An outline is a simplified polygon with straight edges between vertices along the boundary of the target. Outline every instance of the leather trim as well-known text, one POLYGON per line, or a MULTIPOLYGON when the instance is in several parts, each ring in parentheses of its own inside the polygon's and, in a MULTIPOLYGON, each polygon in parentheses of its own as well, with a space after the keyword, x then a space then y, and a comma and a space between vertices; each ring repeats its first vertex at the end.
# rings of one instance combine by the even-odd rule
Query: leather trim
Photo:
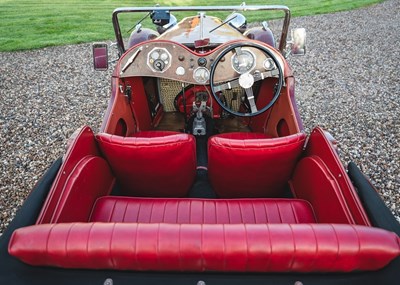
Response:
POLYGON ((101 133, 96 136, 100 148, 110 165, 121 187, 122 194, 126 196, 169 197, 181 197, 186 196, 195 179, 196 171, 196 148, 194 136, 188 134, 171 132, 171 135, 161 131, 159 137, 157 131, 154 132, 142 132, 134 137, 124 137, 101 133))
POLYGON ((290 183, 293 192, 297 198, 308 200, 313 206, 319 223, 333 223, 356 224, 347 205, 339 185, 334 177, 320 157, 316 156, 302 158, 297 165, 290 183))
POLYGON ((101 156, 95 140, 94 135, 90 127, 85 126, 77 130, 76 130, 69 140, 67 150, 63 158, 63 162, 59 170, 44 204, 41 212, 36 223, 48 223, 52 220, 53 214, 57 208, 58 202, 69 194, 65 192, 65 184, 79 161, 86 156, 101 156))
POLYGON ((208 173, 211 185, 219 197, 227 198, 244 197, 280 197, 285 189, 297 162, 302 152, 306 137, 304 133, 297 134, 285 137, 273 138, 260 138, 256 133, 254 138, 249 139, 247 134, 243 134, 237 133, 234 138, 231 136, 217 135, 210 138, 208 145, 208 173))
POLYGON ((90 221, 93 222, 124 222, 147 223, 176 223, 180 224, 184 223, 191 224, 228 224, 243 223, 247 224, 278 223, 312 223, 316 222, 313 210, 311 206, 307 201, 296 199, 183 199, 139 198, 106 196, 99 198, 94 206, 90 221))
POLYGON ((115 179, 112 174, 109 166, 103 158, 96 156, 87 156, 78 162, 73 170, 66 180, 63 189, 63 195, 59 198, 56 209, 54 211, 50 223, 71 222, 86 222, 90 215, 91 210, 97 198, 102 196, 109 195, 114 185, 115 179))
POLYGON ((132 137, 149 138, 157 138, 169 136, 174 135, 178 135, 183 133, 180 133, 172 131, 165 131, 161 130, 159 131, 140 131, 133 134, 132 137))
POLYGON ((262 139, 266 139, 273 138, 272 136, 267 134, 254 132, 231 132, 229 133, 225 133, 219 134, 216 136, 213 137, 215 138, 232 139, 241 140, 245 140, 262 139))
POLYGON ((400 254, 399 238, 393 233, 380 229, 362 226, 331 224, 213 224, 119 223, 68 223, 64 224, 46 224, 20 228, 14 232, 9 244, 9 254, 31 265, 70 268, 151 271, 173 271, 276 272, 345 272, 378 270, 384 267, 400 254))
POLYGON ((340 188, 343 196, 346 202, 346 204, 356 224, 370 226, 371 224, 352 183, 337 153, 331 143, 327 138, 322 128, 316 127, 311 133, 304 152, 305 156, 316 156, 320 157, 334 177, 340 188))

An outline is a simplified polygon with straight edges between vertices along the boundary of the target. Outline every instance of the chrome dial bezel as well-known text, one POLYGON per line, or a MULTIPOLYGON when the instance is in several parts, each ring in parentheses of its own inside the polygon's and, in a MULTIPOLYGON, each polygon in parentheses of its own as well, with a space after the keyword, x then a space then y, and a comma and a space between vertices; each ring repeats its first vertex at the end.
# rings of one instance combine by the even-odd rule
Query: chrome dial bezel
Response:
POLYGON ((235 52, 231 58, 231 65, 234 70, 239 74, 243 74, 251 71, 255 68, 256 64, 256 58, 255 54, 248 49, 244 48, 241 49, 241 55, 235 52), (240 56, 243 54, 245 54, 250 55, 251 59, 251 62, 247 63, 245 67, 241 67, 237 64, 240 64, 238 58, 238 56, 240 56))

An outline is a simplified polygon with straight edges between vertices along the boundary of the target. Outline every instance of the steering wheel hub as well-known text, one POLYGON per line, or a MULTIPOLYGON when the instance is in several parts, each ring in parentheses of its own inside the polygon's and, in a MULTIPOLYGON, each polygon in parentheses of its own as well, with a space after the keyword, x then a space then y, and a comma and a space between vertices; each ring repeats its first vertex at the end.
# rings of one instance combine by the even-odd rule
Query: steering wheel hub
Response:
POLYGON ((255 81, 254 78, 254 76, 249 73, 243 73, 245 74, 241 74, 239 78, 239 85, 243 88, 245 89, 250 88, 252 87, 255 81))

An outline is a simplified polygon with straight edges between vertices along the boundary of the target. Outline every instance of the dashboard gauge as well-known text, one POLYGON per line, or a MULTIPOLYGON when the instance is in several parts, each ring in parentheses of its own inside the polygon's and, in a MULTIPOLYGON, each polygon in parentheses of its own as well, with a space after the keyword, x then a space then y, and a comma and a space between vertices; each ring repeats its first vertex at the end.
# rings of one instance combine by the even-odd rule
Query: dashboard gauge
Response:
POLYGON ((177 68, 175 72, 177 75, 182 76, 186 73, 184 72, 186 72, 184 67, 180 66, 178 67, 177 68))
POLYGON ((256 62, 254 54, 248 50, 244 49, 237 49, 236 48, 235 53, 232 57, 232 67, 237 73, 242 74, 251 71, 255 66, 256 62))
POLYGON ((164 61, 168 60, 169 57, 168 54, 164 53, 161 53, 160 58, 160 59, 164 61))
POLYGON ((263 64, 265 69, 268 71, 272 70, 276 68, 274 61, 270 58, 269 58, 265 59, 265 60, 263 64))
POLYGON ((210 78, 210 74, 208 69, 204 67, 198 67, 198 68, 194 70, 193 75, 194 80, 197 82, 201 84, 205 84, 209 79, 210 78))
POLYGON ((147 64, 150 68, 152 71, 162 73, 166 71, 171 65, 171 59, 172 59, 171 55, 166 48, 158 48, 156 47, 149 52, 147 56, 147 64))
POLYGON ((160 55, 158 51, 154 51, 150 54, 150 58, 154 60, 157 60, 160 56, 160 55))

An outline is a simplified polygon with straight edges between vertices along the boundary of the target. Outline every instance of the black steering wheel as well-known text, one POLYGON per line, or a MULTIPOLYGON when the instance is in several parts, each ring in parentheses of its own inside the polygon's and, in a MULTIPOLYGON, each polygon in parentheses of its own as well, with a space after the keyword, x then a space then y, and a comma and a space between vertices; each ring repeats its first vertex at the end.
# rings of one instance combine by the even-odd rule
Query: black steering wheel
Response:
POLYGON ((210 72, 210 84, 212 95, 220 106, 227 112, 236 116, 247 117, 256 116, 270 109, 279 97, 284 83, 284 75, 281 65, 274 54, 270 49, 260 44, 251 42, 242 42, 227 46, 217 57, 211 67, 210 72), (250 112, 245 113, 232 110, 222 101, 217 93, 224 90, 233 88, 234 87, 240 87, 244 89, 249 106, 250 112), (253 86, 255 82, 266 78, 268 77, 276 77, 278 81, 274 89, 274 94, 271 101, 263 107, 257 106, 253 91, 253 86), (216 84, 215 81, 215 77, 217 68, 220 63, 225 61, 226 54, 234 50, 234 54, 232 57, 232 67, 240 76, 237 78, 216 84), (266 56, 263 66, 263 70, 255 69, 257 60, 252 52, 245 48, 247 47, 255 48, 262 51, 266 56), (253 57, 253 64, 247 59, 253 57), (236 61, 237 65, 233 66, 236 61))

